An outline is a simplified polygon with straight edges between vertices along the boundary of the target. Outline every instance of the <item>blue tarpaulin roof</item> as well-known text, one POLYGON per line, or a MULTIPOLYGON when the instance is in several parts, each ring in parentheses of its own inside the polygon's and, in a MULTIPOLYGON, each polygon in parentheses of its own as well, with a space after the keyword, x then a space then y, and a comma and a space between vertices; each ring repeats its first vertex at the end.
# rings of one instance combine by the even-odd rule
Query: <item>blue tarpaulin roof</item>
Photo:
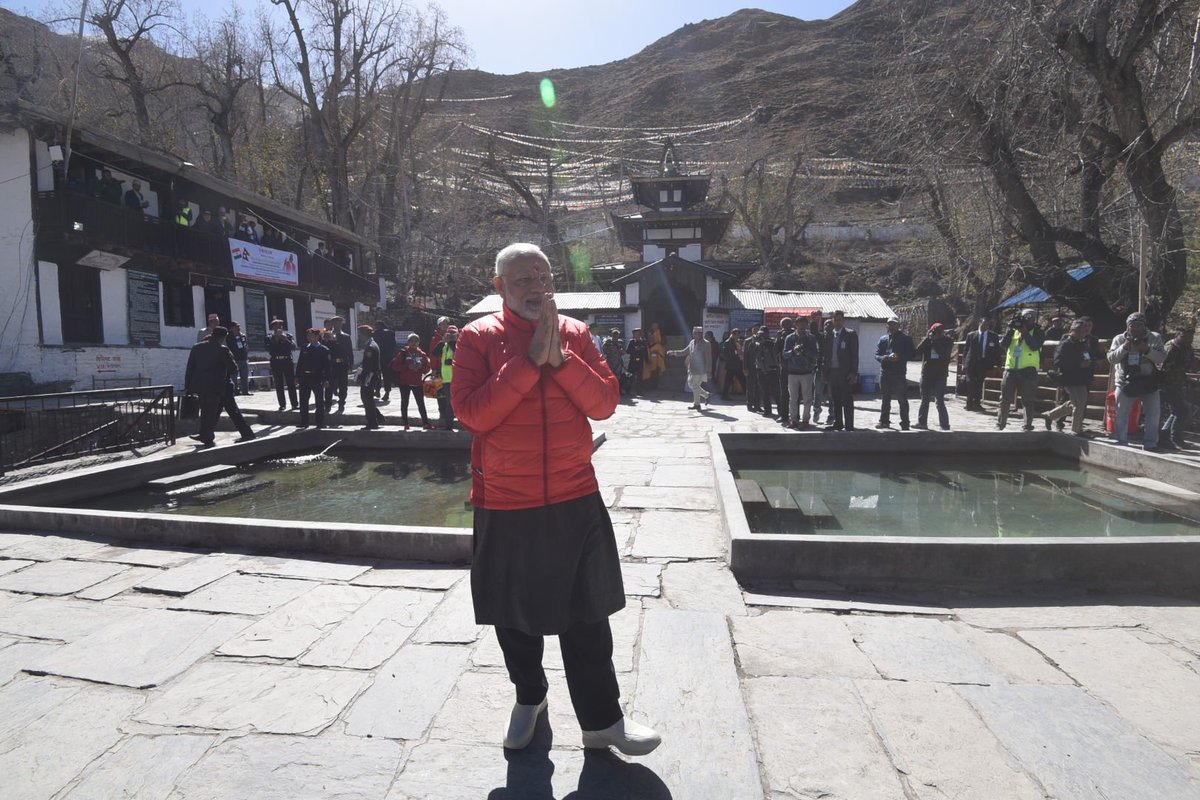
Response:
MULTIPOLYGON (((1050 299, 1050 294, 1044 290, 1033 286, 1029 286, 1004 300, 992 309, 994 311, 1018 305, 1031 305, 1045 302, 1050 299)), ((1089 265, 1084 265, 1068 271, 1068 275, 1078 282, 1093 272, 1093 267, 1089 265)))

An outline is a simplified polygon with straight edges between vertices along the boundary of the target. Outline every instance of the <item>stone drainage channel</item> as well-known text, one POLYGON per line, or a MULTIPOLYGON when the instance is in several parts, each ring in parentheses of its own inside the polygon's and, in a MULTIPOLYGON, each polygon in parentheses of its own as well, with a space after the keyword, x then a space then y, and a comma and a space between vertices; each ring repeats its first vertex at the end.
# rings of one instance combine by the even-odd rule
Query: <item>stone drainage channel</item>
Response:
MULTIPOLYGON (((729 543, 729 564, 740 583, 820 581, 855 590, 928 589, 992 592, 1056 590, 1141 591, 1200 598, 1200 536, 1050 537, 1019 539, 772 534, 751 532, 726 453, 793 453, 807 460, 823 452, 860 453, 867 459, 897 441, 865 432, 830 435, 712 433, 710 443, 717 490, 729 543)), ((0 491, 0 525, 7 529, 95 536, 174 548, 278 550, 341 557, 360 557, 461 564, 470 561, 471 531, 465 528, 428 527, 211 517, 63 508, 95 496, 123 491, 172 476, 324 449, 340 442, 354 449, 453 449, 468 457, 470 438, 465 435, 436 436, 398 432, 351 432, 311 429, 183 454, 156 456, 36 479, 0 491)), ((903 450, 917 458, 962 452, 1048 451, 1078 462, 1167 482, 1187 493, 1200 493, 1200 469, 1181 462, 1062 434, 1037 432, 1017 437, 980 432, 957 432, 926 437, 904 437, 903 450)))

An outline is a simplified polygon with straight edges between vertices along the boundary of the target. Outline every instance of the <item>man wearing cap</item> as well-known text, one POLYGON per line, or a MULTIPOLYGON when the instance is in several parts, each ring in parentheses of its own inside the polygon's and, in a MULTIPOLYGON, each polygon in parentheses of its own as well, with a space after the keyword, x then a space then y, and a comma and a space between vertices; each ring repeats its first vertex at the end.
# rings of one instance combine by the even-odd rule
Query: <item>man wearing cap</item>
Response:
POLYGON ((879 386, 882 399, 880 417, 876 429, 890 429, 891 402, 894 397, 897 403, 901 430, 908 430, 910 426, 910 411, 907 393, 907 364, 917 356, 913 341, 901 328, 901 320, 897 317, 891 317, 887 322, 887 334, 878 339, 876 359, 881 364, 879 386))
POLYGON ((548 259, 535 244, 513 244, 497 254, 493 285, 503 299, 503 311, 472 322, 464 331, 458 346, 452 400, 465 428, 472 433, 472 502, 475 508, 471 588, 477 624, 493 625, 516 696, 504 747, 521 750, 532 741, 537 720, 546 708, 547 677, 542 665, 544 635, 558 635, 570 695, 587 749, 614 746, 629 756, 650 753, 661 741, 655 732, 624 717, 612 660, 613 643, 608 617, 626 604, 614 532, 591 464, 592 436, 589 419, 607 419, 619 402, 619 385, 582 322, 558 315, 553 296, 553 277, 548 259))
POLYGON ((328 348, 321 341, 322 331, 316 328, 311 328, 306 331, 307 343, 301 350, 296 367, 296 371, 300 387, 300 428, 308 427, 308 412, 310 395, 314 399, 316 428, 324 428, 326 412, 325 396, 330 385, 330 356, 328 348))
POLYGON ((229 325, 229 333, 227 337, 227 345, 233 355, 238 366, 237 394, 244 395, 250 394, 249 377, 249 352, 246 338, 241 331, 240 323, 232 320, 229 325))
POLYGON ((435 329, 430 340, 429 353, 432 354, 444 337, 447 330, 450 324, 450 319, 445 316, 441 316, 437 320, 435 329))
POLYGON ((326 414, 331 412, 335 393, 338 399, 338 415, 343 414, 348 390, 348 375, 353 366, 354 358, 352 338, 342 330, 344 319, 340 316, 335 316, 327 320, 328 333, 324 339, 330 351, 331 359, 329 386, 325 400, 326 414))
POLYGON ((1004 367, 1000 403, 997 421, 997 429, 1003 430, 1006 426, 1011 406, 1016 396, 1020 395, 1025 417, 1024 431, 1034 430, 1033 420, 1037 415, 1037 395, 1038 373, 1044 336, 1037 322, 1037 311, 1025 308, 1012 318, 1009 329, 999 342, 999 348, 1004 357, 1004 367))
POLYGON ((440 424, 447 430, 454 430, 455 411, 451 400, 452 384, 454 373, 454 361, 459 333, 457 326, 448 325, 444 332, 444 337, 431 352, 431 370, 434 375, 442 378, 443 384, 438 392, 437 399, 440 415, 440 424))
POLYGON ((844 312, 836 309, 832 314, 832 324, 822 342, 822 354, 823 366, 830 393, 830 411, 825 431, 855 431, 854 422, 853 387, 858 381, 858 365, 859 351, 857 333, 844 326, 844 312))
POLYGON ((220 325, 220 320, 218 314, 209 314, 207 317, 207 327, 198 330, 196 337, 196 343, 204 341, 210 337, 215 328, 220 325))
POLYGON ((357 328, 364 342, 363 352, 358 379, 360 390, 360 398, 366 418, 365 429, 378 429, 384 422, 384 418, 375 405, 375 395, 382 381, 382 361, 378 344, 374 339, 374 330, 371 325, 363 324, 357 328))
POLYGON ((709 404, 709 393, 702 385, 712 373, 712 349, 704 338, 703 327, 697 326, 692 329, 692 339, 683 349, 667 351, 667 356, 686 358, 687 382, 693 398, 692 408, 697 411, 701 411, 701 403, 709 404))
POLYGON ((920 386, 921 399, 918 411, 918 421, 914 427, 923 430, 928 429, 928 415, 930 402, 936 403, 941 431, 950 429, 948 410, 944 399, 953 344, 942 323, 933 323, 926 337, 916 346, 917 356, 922 359, 920 386))
POLYGON ((237 365, 232 354, 225 345, 228 330, 218 324, 207 339, 196 344, 191 349, 185 372, 184 393, 198 395, 200 407, 200 428, 198 437, 203 447, 212 447, 215 443, 215 427, 223 409, 241 434, 240 442, 255 439, 255 434, 240 412, 234 396, 234 379, 237 375, 237 365))
POLYGON ((1158 367, 1165 361, 1166 353, 1161 334, 1148 330, 1145 314, 1139 312, 1128 315, 1126 331, 1113 338, 1107 356, 1113 370, 1116 389, 1116 417, 1114 427, 1114 438, 1118 444, 1128 445, 1129 419, 1134 400, 1142 400, 1142 419, 1144 423, 1143 449, 1150 451, 1159 451, 1158 443, 1160 415, 1160 376, 1158 367))
POLYGON ((285 322, 275 318, 270 324, 273 333, 267 337, 266 342, 273 384, 276 391, 280 411, 285 410, 285 386, 292 410, 296 410, 298 406, 294 365, 292 353, 298 348, 291 334, 285 331, 285 322))
POLYGON ((966 410, 982 411, 982 398, 985 378, 988 372, 998 366, 1000 350, 999 346, 1000 338, 995 332, 991 331, 991 320, 984 316, 979 322, 977 330, 967 334, 964 345, 963 364, 967 377, 966 410))

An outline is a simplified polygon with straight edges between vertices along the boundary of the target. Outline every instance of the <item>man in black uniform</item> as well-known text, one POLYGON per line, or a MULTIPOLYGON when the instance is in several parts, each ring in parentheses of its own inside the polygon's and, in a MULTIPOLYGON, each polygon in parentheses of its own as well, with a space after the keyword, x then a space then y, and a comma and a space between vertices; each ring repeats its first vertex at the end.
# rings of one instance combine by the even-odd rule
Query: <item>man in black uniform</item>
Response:
POLYGON ((321 330, 311 327, 307 332, 307 343, 301 350, 296 367, 296 371, 300 386, 300 428, 308 427, 308 413, 310 396, 314 396, 315 406, 316 428, 324 427, 326 410, 324 398, 330 384, 330 353, 328 348, 321 343, 321 330))
POLYGON ((292 359, 292 352, 297 349, 293 337, 284 330, 284 321, 277 319, 271 321, 272 335, 266 338, 266 347, 269 355, 272 378, 281 412, 285 409, 284 396, 285 385, 292 410, 298 409, 298 405, 295 381, 294 363, 292 359))
POLYGON ((374 329, 369 325, 363 324, 357 329, 364 340, 364 345, 360 371, 358 379, 360 390, 360 398, 366 418, 365 429, 378 429, 384 422, 384 417, 375 404, 375 395, 381 383, 382 364, 379 346, 374 337, 374 329))
POLYGON ((795 331, 794 319, 785 316, 781 321, 781 330, 774 341, 774 356, 777 367, 776 377, 779 382, 778 393, 778 398, 779 421, 785 425, 789 423, 790 394, 787 377, 787 370, 783 368, 783 353, 784 343, 789 335, 795 331))
POLYGON ((224 344, 229 330, 218 325, 208 339, 193 346, 190 352, 185 373, 185 393, 198 395, 200 403, 200 429, 198 437, 203 447, 212 447, 215 443, 215 428, 221 411, 225 410, 241 435, 240 441, 247 441, 255 438, 255 434, 243 417, 236 403, 233 380, 238 374, 237 365, 232 354, 224 344))
POLYGON ((335 316, 326 322, 330 329, 326 335, 326 341, 331 357, 329 387, 325 399, 325 413, 332 412, 333 399, 336 392, 338 400, 337 414, 343 414, 348 390, 348 374, 354 363, 353 342, 350 336, 341 329, 345 319, 339 316, 335 316))
POLYGON ((757 345, 755 352, 760 389, 759 400, 763 415, 773 419, 772 404, 773 399, 778 403, 779 376, 779 368, 775 353, 775 344, 770 336, 768 327, 764 325, 759 330, 757 336, 757 345))
MULTIPOLYGON (((381 386, 383 390, 381 402, 385 403, 389 401, 394 375, 388 367, 395 355, 396 345, 394 332, 383 319, 375 324, 373 338, 379 349, 380 362, 384 366, 381 386)), ((378 396, 379 387, 375 391, 378 396)))
POLYGON ((749 328, 743 347, 743 362, 746 379, 747 410, 755 412, 760 412, 760 387, 757 367, 759 342, 758 333, 761 325, 755 324, 749 328))
POLYGON ((628 370, 630 374, 629 381, 631 395, 639 395, 641 391, 641 385, 643 378, 643 370, 648 359, 648 345, 641 328, 635 328, 632 333, 632 338, 626 346, 626 351, 629 358, 628 370))
POLYGON ((227 337, 227 345, 233 355, 238 367, 237 394, 244 395, 250 394, 249 383, 249 371, 248 360, 249 356, 248 345, 245 337, 241 332, 240 324, 232 320, 229 325, 229 333, 227 337))

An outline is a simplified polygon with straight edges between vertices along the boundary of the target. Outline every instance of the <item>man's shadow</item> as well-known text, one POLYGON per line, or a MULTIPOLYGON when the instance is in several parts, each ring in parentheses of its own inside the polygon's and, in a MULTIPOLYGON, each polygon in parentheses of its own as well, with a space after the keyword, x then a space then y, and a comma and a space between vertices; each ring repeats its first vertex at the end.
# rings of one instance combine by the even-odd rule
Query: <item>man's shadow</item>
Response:
MULTIPOLYGON (((585 749, 582 754, 584 760, 577 789, 564 796, 560 800, 611 800, 616 797, 632 800, 672 800, 672 793, 655 773, 643 765, 626 762, 609 750, 585 749)), ((504 757, 507 762, 506 786, 491 790, 486 800, 556 800, 552 783, 555 767, 550 757, 553 735, 545 714, 538 719, 536 737, 526 749, 518 751, 504 750, 504 757)), ((561 759, 578 757, 572 752, 557 751, 561 759)))

